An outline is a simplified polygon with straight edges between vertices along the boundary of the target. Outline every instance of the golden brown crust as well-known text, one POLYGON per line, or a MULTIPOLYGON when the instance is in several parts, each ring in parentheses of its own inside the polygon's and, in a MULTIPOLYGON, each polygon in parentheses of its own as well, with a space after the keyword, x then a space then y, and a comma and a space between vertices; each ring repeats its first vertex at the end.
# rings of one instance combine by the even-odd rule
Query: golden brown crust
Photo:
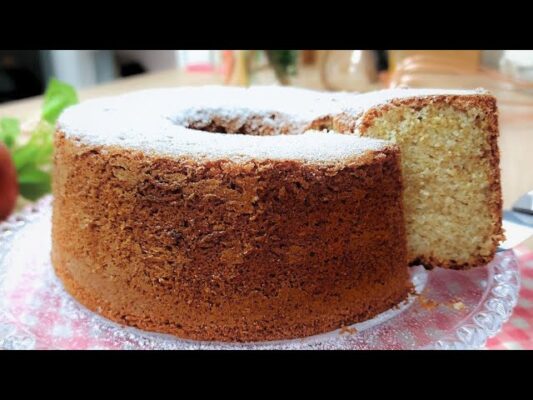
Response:
POLYGON ((489 94, 477 94, 473 95, 439 95, 400 99, 395 99, 383 105, 368 110, 357 123, 343 115, 336 119, 337 124, 336 128, 353 133, 357 130, 363 137, 375 119, 381 116, 392 107, 403 106, 420 109, 430 104, 447 104, 462 112, 466 112, 470 109, 477 108, 485 110, 485 116, 488 120, 488 139, 491 149, 489 154, 483 154, 489 161, 490 166, 489 175, 489 181, 490 195, 487 203, 492 219, 492 233, 491 237, 492 249, 489 255, 474 254, 467 262, 459 262, 449 259, 441 259, 421 254, 409 262, 413 265, 422 264, 431 268, 438 266, 453 269, 467 269, 485 265, 493 259, 499 243, 504 237, 502 226, 502 197, 500 177, 500 157, 498 143, 499 132, 498 125, 498 111, 495 97, 489 94))
POLYGON ((119 148, 92 146, 71 141, 58 131, 55 146, 53 237, 52 260, 57 273, 70 293, 87 307, 117 322, 197 340, 248 341, 287 339, 321 333, 370 318, 405 299, 410 289, 407 268, 399 150, 393 144, 381 151, 370 151, 348 162, 321 166, 292 161, 253 161, 238 163, 225 160, 207 161, 151 155, 119 148))

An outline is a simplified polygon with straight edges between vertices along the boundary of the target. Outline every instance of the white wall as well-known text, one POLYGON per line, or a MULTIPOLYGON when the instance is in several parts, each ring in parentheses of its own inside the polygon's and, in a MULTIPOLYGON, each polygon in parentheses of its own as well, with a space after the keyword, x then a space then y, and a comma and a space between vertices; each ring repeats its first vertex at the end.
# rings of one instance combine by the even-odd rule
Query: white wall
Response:
POLYGON ((178 65, 182 68, 188 65, 195 64, 206 64, 217 65, 220 61, 220 50, 176 50, 176 57, 178 61, 178 65))
POLYGON ((165 70, 177 68, 185 68, 187 65, 207 63, 217 65, 220 60, 220 51, 216 50, 115 50, 117 57, 121 62, 129 62, 134 61, 138 62, 146 68, 149 72, 165 70))
POLYGON ((67 82, 78 88, 81 88, 112 80, 116 77, 116 67, 114 61, 113 52, 108 50, 53 50, 49 52, 48 57, 50 64, 50 75, 67 82))

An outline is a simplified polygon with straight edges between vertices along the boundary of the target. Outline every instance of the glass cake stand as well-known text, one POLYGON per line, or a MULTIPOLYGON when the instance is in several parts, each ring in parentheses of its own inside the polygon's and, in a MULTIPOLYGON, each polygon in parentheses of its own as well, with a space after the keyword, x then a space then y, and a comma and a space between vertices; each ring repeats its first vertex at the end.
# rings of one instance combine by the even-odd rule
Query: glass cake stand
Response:
POLYGON ((368 321, 321 335, 294 340, 254 343, 233 343, 199 342, 183 340, 167 335, 156 334, 116 324, 87 310, 66 293, 55 276, 50 262, 51 196, 0 224, 0 349, 473 349, 483 347, 487 339, 497 334, 517 303, 519 284, 518 264, 513 251, 498 253, 493 261, 485 267, 466 271, 454 271, 437 268, 428 272, 422 267, 411 267, 411 276, 417 292, 402 304, 368 321))

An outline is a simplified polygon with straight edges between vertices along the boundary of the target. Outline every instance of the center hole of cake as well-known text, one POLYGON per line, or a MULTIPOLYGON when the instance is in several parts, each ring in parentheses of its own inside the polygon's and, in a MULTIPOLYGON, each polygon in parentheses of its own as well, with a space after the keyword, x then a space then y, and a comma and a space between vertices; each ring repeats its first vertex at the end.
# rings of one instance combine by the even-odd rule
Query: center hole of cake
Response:
POLYGON ((308 126, 308 124, 292 120, 288 116, 275 112, 264 114, 242 113, 229 111, 216 113, 205 110, 188 113, 188 117, 175 119, 174 123, 190 129, 207 132, 223 134, 236 134, 260 136, 289 135, 296 135, 304 133, 308 126))

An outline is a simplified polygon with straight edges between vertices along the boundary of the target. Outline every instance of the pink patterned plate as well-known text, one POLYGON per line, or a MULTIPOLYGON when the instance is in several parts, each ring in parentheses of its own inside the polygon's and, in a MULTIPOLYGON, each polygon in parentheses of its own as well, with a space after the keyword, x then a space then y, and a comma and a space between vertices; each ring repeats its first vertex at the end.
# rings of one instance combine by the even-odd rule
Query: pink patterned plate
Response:
POLYGON ((487 339, 497 334, 517 303, 519 284, 518 264, 513 251, 498 253, 495 259, 485 267, 467 271, 455 271, 439 269, 428 271, 421 267, 411 268, 411 276, 417 292, 401 305, 382 314, 371 320, 328 333, 307 338, 276 342, 240 343, 195 342, 143 331, 113 323, 87 310, 66 293, 55 276, 50 262, 51 196, 46 198, 0 225, 0 348, 7 349, 471 349, 484 347, 487 339))

